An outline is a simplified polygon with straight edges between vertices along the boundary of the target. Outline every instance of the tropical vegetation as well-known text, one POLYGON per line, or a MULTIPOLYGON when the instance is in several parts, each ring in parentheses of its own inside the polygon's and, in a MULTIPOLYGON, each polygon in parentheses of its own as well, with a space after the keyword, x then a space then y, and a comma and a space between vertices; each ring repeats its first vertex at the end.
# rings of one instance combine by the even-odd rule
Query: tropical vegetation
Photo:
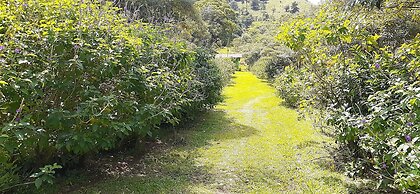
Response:
MULTIPOLYGON (((161 131, 185 127, 186 122, 202 123, 203 116, 216 106, 218 111, 233 113, 232 122, 240 122, 242 127, 227 125, 212 121, 210 127, 203 127, 204 132, 213 129, 224 134, 223 129, 238 132, 238 137, 258 142, 253 134, 244 137, 240 135, 245 126, 261 132, 280 135, 290 141, 289 149, 313 148, 296 144, 298 131, 291 125, 284 126, 274 118, 285 123, 306 123, 302 130, 318 144, 320 139, 326 140, 333 153, 326 157, 334 158, 334 173, 320 170, 314 164, 308 164, 306 169, 324 173, 342 181, 341 173, 355 179, 369 179, 378 183, 370 191, 387 192, 420 193, 420 2, 416 0, 353 0, 349 1, 331 0, 318 5, 302 0, 121 0, 114 1, 98 0, 2 0, 0 7, 0 193, 26 192, 34 187, 43 189, 70 170, 83 168, 89 158, 95 158, 102 153, 125 149, 155 149, 145 145, 149 141, 160 142, 161 131), (271 87, 247 73, 232 74, 245 68, 274 87, 278 97, 271 96, 271 87), (241 59, 216 58, 216 53, 241 53, 241 59), (260 100, 271 104, 257 110, 253 107, 260 100), (273 122, 284 131, 274 132, 273 122), (315 130, 305 125, 309 122, 316 126, 315 130), (236 98, 241 107, 233 107, 236 98), (222 109, 226 102, 232 109, 222 109), (281 111, 273 111, 272 107, 281 107, 281 111), (288 119, 284 116, 293 115, 293 121, 288 119), (325 136, 313 135, 316 131, 325 136), (267 126, 260 124, 263 119, 267 126), (262 88, 266 93, 258 93, 262 88)), ((259 184, 244 188, 234 187, 212 188, 222 192, 281 191, 261 182, 269 182, 278 175, 270 174, 271 178, 245 176, 248 172, 238 170, 234 164, 235 177, 246 177, 245 183, 259 184)), ((344 191, 343 182, 335 182, 333 187, 311 181, 303 176, 294 178, 307 186, 303 189, 286 188, 295 191, 344 191)), ((309 152, 295 153, 292 160, 300 164, 302 157, 312 161, 309 152)), ((277 162, 261 151, 254 157, 277 162)), ((177 141, 196 144, 202 139, 186 132, 191 136, 199 139, 177 141)), ((224 122, 226 117, 210 111, 210 115, 224 122)), ((318 146, 311 151, 326 154, 318 146)), ((206 137, 201 144, 214 144, 206 137)), ((240 141, 241 146, 250 146, 249 142, 240 141)), ((229 142, 221 141, 232 148, 232 137, 229 142)), ((278 140, 283 147, 287 144, 286 140, 278 140)), ((212 166, 222 165, 209 159, 212 166)), ((209 145, 209 149, 223 149, 209 145)), ((298 165, 296 173, 304 166, 298 165)), ((215 160, 220 157, 208 155, 215 160)))

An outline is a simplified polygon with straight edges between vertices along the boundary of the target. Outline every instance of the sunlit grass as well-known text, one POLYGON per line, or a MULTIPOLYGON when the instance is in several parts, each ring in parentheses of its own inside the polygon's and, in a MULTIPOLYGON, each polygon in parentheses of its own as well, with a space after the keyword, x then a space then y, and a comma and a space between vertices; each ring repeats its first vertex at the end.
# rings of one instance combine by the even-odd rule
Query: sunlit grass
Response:
POLYGON ((239 182, 231 188, 236 192, 307 192, 334 192, 343 193, 345 189, 343 181, 344 177, 320 166, 315 162, 328 155, 323 146, 331 142, 331 140, 317 133, 308 121, 299 121, 297 113, 293 110, 280 106, 281 100, 275 96, 275 90, 248 72, 239 72, 235 80, 237 84, 226 89, 224 93, 227 97, 225 103, 217 108, 227 112, 229 117, 235 118, 236 122, 249 126, 258 131, 255 135, 220 143, 216 146, 202 150, 201 151, 208 164, 227 169, 235 169, 235 173, 228 178, 238 178, 247 182, 239 182), (229 156, 223 158, 217 157, 222 151, 224 156, 229 156), (222 145, 231 149, 220 149, 222 145), (226 164, 224 166, 216 164, 226 164))
POLYGON ((219 54, 227 54, 233 51, 231 49, 227 47, 224 47, 220 49, 217 51, 219 54))
POLYGON ((346 178, 342 175, 333 171, 333 162, 328 158, 328 154, 324 147, 332 143, 330 139, 316 132, 312 127, 310 122, 298 120, 298 114, 293 110, 280 106, 281 100, 276 97, 274 89, 248 72, 236 72, 234 80, 235 84, 226 87, 224 91, 225 101, 214 110, 204 115, 194 123, 177 132, 175 138, 186 140, 163 148, 146 155, 144 160, 145 172, 140 174, 102 182, 81 191, 89 193, 347 193, 346 178))

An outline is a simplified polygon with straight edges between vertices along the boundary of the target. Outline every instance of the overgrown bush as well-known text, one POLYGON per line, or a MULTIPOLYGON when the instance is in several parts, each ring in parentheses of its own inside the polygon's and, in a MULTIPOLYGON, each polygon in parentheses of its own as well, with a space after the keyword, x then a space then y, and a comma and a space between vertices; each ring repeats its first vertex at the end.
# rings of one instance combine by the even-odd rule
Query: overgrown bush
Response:
POLYGON ((277 75, 283 71, 285 67, 289 65, 295 61, 294 56, 294 52, 288 48, 275 41, 275 36, 278 32, 278 28, 281 22, 266 21, 254 22, 240 38, 234 40, 232 44, 234 45, 237 52, 244 53, 244 59, 250 70, 259 77, 264 79, 273 80, 277 75))
POLYGON ((297 71, 294 66, 286 66, 285 71, 278 75, 275 80, 274 85, 275 85, 279 95, 281 96, 284 101, 282 102, 287 106, 293 108, 298 108, 300 104, 304 101, 306 96, 308 96, 303 93, 307 90, 307 86, 305 86, 305 76, 308 76, 308 74, 297 71))
POLYGON ((198 96, 191 96, 190 99, 195 99, 194 103, 189 105, 188 113, 193 113, 199 110, 210 108, 214 105, 222 100, 221 94, 221 90, 230 77, 225 77, 229 74, 233 74, 228 67, 225 69, 221 69, 221 67, 214 63, 214 53, 208 50, 204 49, 196 49, 196 55, 195 59, 192 64, 193 68, 193 72, 196 92, 192 93, 194 95, 200 95, 198 96), (189 109, 193 108, 193 110, 189 109))
MULTIPOLYGON (((219 99, 221 87, 220 73, 215 65, 210 62, 211 56, 201 51, 195 52, 188 50, 184 44, 171 42, 150 25, 134 21, 128 22, 110 2, 92 0, 82 1, 65 0, 61 1, 49 0, 8 0, 0 2, 0 125, 0 173, 0 192, 22 180, 18 175, 25 177, 36 169, 55 162, 66 165, 82 160, 84 156, 103 150, 113 149, 128 139, 142 138, 153 133, 158 126, 163 123, 177 124, 186 111, 197 111, 215 104, 219 99)), ((48 167, 46 172, 54 172, 48 167)))
POLYGON ((381 187, 390 187, 407 192, 420 192, 420 143, 419 139, 420 131, 420 81, 420 51, 418 22, 419 24, 418 10, 390 9, 380 11, 374 10, 367 11, 356 7, 351 11, 344 12, 339 8, 344 6, 340 3, 323 8, 316 17, 303 19, 296 19, 282 26, 282 31, 277 38, 284 44, 295 51, 298 59, 293 68, 288 69, 277 79, 276 86, 287 103, 295 107, 302 102, 306 105, 312 105, 326 113, 324 117, 330 125, 335 126, 335 136, 342 149, 349 153, 347 169, 350 175, 369 175, 378 179, 381 187), (400 21, 399 25, 393 28, 388 24, 400 21), (393 37, 399 37, 399 41, 392 41, 393 37), (397 33, 392 35, 388 32, 397 33))
MULTIPOLYGON (((420 135, 419 125, 420 121, 420 84, 419 79, 420 66, 418 62, 420 57, 419 52, 419 37, 400 47, 394 54, 386 51, 377 54, 372 58, 366 56, 362 58, 356 59, 361 66, 350 68, 351 72, 346 80, 350 78, 358 82, 360 86, 353 86, 354 89, 366 92, 357 94, 354 90, 340 92, 336 95, 341 94, 348 98, 358 99, 358 102, 344 104, 340 107, 331 107, 329 121, 337 130, 338 140, 345 145, 355 159, 351 172, 359 175, 378 171, 377 178, 381 179, 381 186, 390 185, 398 189, 412 191, 419 191, 420 179, 420 142, 417 142, 420 135)), ((343 97, 340 102, 346 102, 343 97)))
POLYGON ((236 59, 224 58, 218 58, 213 61, 216 66, 217 66, 221 73, 221 77, 222 83, 224 86, 228 84, 229 84, 230 81, 232 76, 235 72, 235 71, 239 70, 239 63, 235 62, 236 59))
POLYGON ((251 66, 251 71, 257 75, 259 77, 265 79, 272 80, 278 75, 282 72, 284 71, 285 67, 289 66, 292 62, 293 58, 292 57, 285 54, 281 55, 276 55, 276 53, 269 53, 268 56, 262 57, 255 63, 251 66))

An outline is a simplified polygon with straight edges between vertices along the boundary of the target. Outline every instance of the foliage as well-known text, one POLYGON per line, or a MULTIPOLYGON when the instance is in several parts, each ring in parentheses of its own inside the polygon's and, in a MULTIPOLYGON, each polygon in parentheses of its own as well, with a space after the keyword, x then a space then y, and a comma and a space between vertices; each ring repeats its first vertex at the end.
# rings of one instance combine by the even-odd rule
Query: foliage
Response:
POLYGON ((36 188, 40 188, 43 184, 47 183, 49 184, 53 184, 54 177, 55 171, 56 169, 60 169, 63 167, 56 163, 52 165, 47 165, 42 168, 40 168, 40 172, 35 173, 30 176, 31 178, 35 178, 34 185, 35 183, 36 188))
POLYGON ((210 42, 219 46, 226 46, 232 41, 234 37, 241 34, 241 29, 237 18, 237 14, 229 5, 227 1, 221 0, 200 0, 195 3, 195 5, 199 11, 202 18, 207 24, 211 37, 210 42))
POLYGON ((148 21, 150 23, 157 23, 168 22, 168 20, 175 20, 180 21, 186 18, 191 18, 195 20, 199 20, 197 11, 194 6, 194 1, 190 0, 118 0, 114 1, 115 5, 116 5, 124 10, 127 18, 136 19, 140 19, 148 21))
POLYGON ((279 95, 284 99, 283 103, 287 106, 293 108, 298 108, 304 101, 303 96, 308 95, 304 92, 308 90, 304 81, 306 76, 309 75, 305 72, 301 71, 297 71, 294 66, 287 66, 284 71, 279 74, 276 78, 274 84, 275 85, 279 95))
POLYGON ((242 28, 245 29, 246 29, 251 26, 255 19, 254 18, 251 14, 241 14, 239 17, 239 21, 241 25, 242 28))
POLYGON ((195 100, 192 104, 188 104, 189 108, 184 109, 185 114, 194 114, 198 110, 202 110, 207 108, 211 108, 215 105, 222 100, 221 95, 221 89, 223 88, 225 80, 224 76, 227 74, 233 73, 221 68, 213 62, 214 57, 213 53, 205 49, 196 49, 195 59, 192 64, 193 68, 192 74, 193 72, 195 83, 195 87, 196 92, 191 93, 195 95, 199 94, 201 96, 191 96, 190 98, 195 100))
POLYGON ((285 21, 289 17, 296 14, 291 14, 283 9, 285 6, 289 6, 296 2, 295 6, 299 8, 299 14, 311 14, 317 6, 313 4, 306 0, 266 0, 250 1, 252 0, 243 1, 229 0, 232 2, 237 2, 238 8, 237 10, 240 15, 239 17, 247 16, 251 16, 255 21, 266 21, 270 20, 272 22, 281 22, 285 21))
POLYGON ((251 71, 255 73, 258 77, 265 79, 272 80, 278 75, 282 72, 284 71, 285 67, 286 67, 292 63, 293 59, 292 57, 286 54, 281 54, 269 53, 268 56, 262 57, 257 60, 251 67, 251 71))
MULTIPOLYGON (((0 147, 1 156, 0 154, 1 159, 0 164, 2 165, 0 168, 0 192, 3 192, 3 190, 19 183, 20 179, 16 172, 16 167, 13 163, 9 162, 9 160, 10 156, 8 154, 6 150, 4 150, 4 144, 0 142, 1 149, 0 147)), ((1 135, 3 136, 2 139, 6 135, 1 135)))
MULTIPOLYGON (((219 70, 210 60, 212 56, 201 51, 193 52, 182 43, 171 42, 159 31, 152 26, 138 21, 131 21, 119 14, 120 10, 109 2, 97 1, 76 1, 32 0, 0 1, 0 138, 0 167, 2 188, 13 186, 18 181, 17 174, 23 176, 38 168, 56 162, 64 166, 83 160, 84 156, 103 150, 113 149, 129 139, 143 138, 152 134, 157 127, 163 123, 177 124, 187 110, 192 113, 214 105, 220 98, 221 83, 219 70)), ((49 172, 55 168, 47 166, 44 174, 36 177, 48 182, 49 172)))
MULTIPOLYGON (((352 107, 341 107, 333 110, 330 120, 331 123, 337 126, 338 132, 341 136, 339 140, 348 145, 351 150, 355 150, 355 157, 365 159, 359 161, 354 170, 361 173, 362 166, 369 166, 380 172, 381 184, 385 185, 390 184, 399 189, 404 190, 419 190, 420 180, 420 160, 419 156, 420 146, 420 142, 417 142, 420 134, 418 123, 420 123, 420 108, 419 104, 420 82, 418 81, 419 75, 419 36, 411 42, 401 46, 394 55, 387 52, 378 54, 374 57, 383 59, 376 62, 375 67, 379 73, 369 73, 372 78, 363 80, 364 87, 372 91, 369 96, 363 98, 359 97, 362 101, 359 105, 362 110, 354 111, 357 104, 352 107)), ((365 64, 365 66, 359 67, 359 71, 367 71, 372 68, 370 64, 365 64)), ((360 73, 359 77, 366 73, 360 73)))
POLYGON ((347 2, 347 3, 349 7, 353 7, 359 5, 369 8, 371 8, 371 9, 375 7, 379 9, 385 8, 386 9, 393 8, 412 9, 410 8, 418 9, 420 4, 420 1, 416 0, 409 0, 397 1, 373 0, 351 0, 347 2))
POLYGON ((232 9, 236 11, 240 10, 239 9, 238 3, 235 1, 230 1, 229 4, 232 9))
POLYGON ((249 65, 251 71, 261 78, 271 80, 275 78, 283 69, 294 61, 294 52, 290 49, 276 42, 274 37, 278 30, 279 24, 268 21, 264 21, 262 22, 254 22, 240 38, 234 40, 232 44, 234 47, 235 52, 239 52, 244 53, 244 59, 247 65, 249 65))
POLYGON ((373 10, 355 9, 346 13, 339 8, 344 6, 336 3, 331 6, 323 8, 315 18, 298 18, 287 23, 282 26, 278 39, 284 44, 295 51, 297 55, 297 63, 277 79, 277 87, 287 103, 293 106, 304 105, 310 105, 327 112, 325 117, 330 125, 335 126, 335 135, 342 148, 351 154, 348 159, 349 165, 348 170, 351 175, 371 175, 380 180, 379 186, 396 188, 403 191, 420 192, 420 165, 419 156, 420 144, 418 140, 420 133, 420 112, 419 103, 420 84, 419 79, 420 65, 418 15, 418 10, 386 10, 385 13, 373 10))
POLYGON ((250 5, 252 10, 258 10, 262 9, 264 4, 261 4, 263 3, 259 0, 251 0, 251 4, 250 5))
POLYGON ((200 46, 208 46, 209 44, 210 34, 205 22, 201 18, 200 14, 194 5, 195 1, 191 0, 118 0, 113 3, 122 9, 124 16, 130 20, 141 20, 159 26, 164 29, 165 33, 173 39, 178 38, 189 41, 200 46))
POLYGON ((288 12, 292 14, 299 12, 299 10, 300 10, 296 1, 295 1, 290 5, 286 5, 284 8, 286 13, 287 12, 288 12))
POLYGON ((239 63, 235 59, 223 58, 217 58, 219 59, 215 59, 214 62, 221 72, 221 76, 222 84, 225 86, 229 84, 233 74, 237 71, 239 70, 239 63))
MULTIPOLYGON (((353 186, 352 181, 348 179, 342 174, 333 170, 331 159, 322 160, 328 153, 324 148, 325 144, 333 143, 333 139, 315 132, 310 121, 300 120, 296 111, 277 105, 282 101, 275 95, 275 90, 262 80, 258 79, 251 72, 237 72, 232 84, 224 89, 223 94, 226 98, 224 102, 216 106, 215 110, 207 112, 192 123, 179 131, 176 136, 184 137, 185 141, 181 143, 171 143, 172 135, 161 140, 166 143, 159 146, 164 148, 155 150, 140 159, 141 165, 135 167, 134 174, 106 179, 82 188, 75 193, 217 193, 223 188, 223 193, 345 193, 350 192, 348 186, 353 186), (137 176, 138 172, 142 172, 142 176, 137 176)), ((120 158, 115 161, 131 161, 127 158, 120 158)))

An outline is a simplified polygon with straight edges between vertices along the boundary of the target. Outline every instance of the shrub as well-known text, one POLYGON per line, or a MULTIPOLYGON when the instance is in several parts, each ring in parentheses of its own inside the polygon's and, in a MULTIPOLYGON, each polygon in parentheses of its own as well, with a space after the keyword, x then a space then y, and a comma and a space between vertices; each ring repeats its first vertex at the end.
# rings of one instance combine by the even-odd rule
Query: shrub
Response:
POLYGON ((291 57, 287 55, 276 55, 276 53, 270 53, 268 56, 262 57, 254 64, 251 67, 251 71, 257 75, 259 77, 265 79, 272 80, 278 75, 282 72, 284 71, 285 67, 289 66, 292 62, 292 57, 291 57))
POLYGON ((327 114, 322 115, 329 124, 335 127, 335 136, 342 149, 349 153, 347 170, 350 175, 369 175, 378 179, 381 187, 391 187, 407 192, 420 192, 420 163, 419 158, 420 142, 418 141, 420 130, 418 123, 420 118, 419 99, 420 90, 419 41, 420 35, 414 23, 418 23, 418 10, 394 10, 390 9, 380 13, 374 10, 367 12, 355 9, 349 16, 336 7, 343 6, 339 3, 328 8, 324 7, 315 18, 296 19, 282 26, 278 39, 297 53, 297 60, 293 68, 289 68, 277 79, 276 86, 287 104, 296 107, 300 102, 314 106, 327 114), (389 22, 393 23, 399 20, 404 28, 390 29, 389 22), (364 15, 365 20, 361 20, 357 17, 352 17, 351 14, 364 15), (401 37, 400 41, 392 41, 392 37, 401 37), (389 36, 390 31, 400 33, 389 36))
POLYGON ((418 155, 420 148, 419 136, 420 110, 419 106, 420 98, 420 83, 418 79, 419 65, 418 61, 420 56, 418 51, 413 51, 419 49, 419 36, 409 43, 403 45, 393 54, 386 52, 379 53, 372 59, 379 59, 374 63, 368 58, 360 58, 359 66, 353 69, 349 76, 360 81, 360 86, 353 86, 358 90, 367 92, 360 94, 355 94, 340 92, 344 95, 358 100, 357 104, 349 104, 331 109, 330 123, 336 126, 337 130, 338 140, 348 148, 356 160, 353 171, 360 174, 367 173, 366 170, 374 170, 379 172, 378 177, 383 185, 389 185, 401 190, 419 190, 420 180, 420 159, 418 155))
POLYGON ((5 148, 4 141, 9 137, 3 134, 0 138, 0 165, 1 163, 0 170, 0 191, 4 191, 3 190, 19 183, 19 178, 17 175, 15 165, 10 161, 10 157, 9 153, 5 148))
POLYGON ((32 1, 16 0, 0 2, 0 64, 0 131, 1 172, 7 172, 0 176, 0 180, 6 180, 3 189, 16 183, 16 174, 11 167, 16 165, 20 175, 54 162, 65 165, 80 161, 86 155, 103 150, 113 149, 126 139, 141 138, 151 134, 162 123, 177 123, 186 111, 196 111, 212 105, 218 101, 221 88, 219 73, 210 61, 211 57, 200 52, 192 52, 183 44, 169 41, 150 25, 134 21, 128 23, 127 19, 118 14, 119 9, 104 1, 40 0, 32 1))
POLYGON ((287 106, 293 108, 298 108, 301 102, 305 100, 308 96, 309 95, 303 93, 307 90, 307 87, 302 80, 306 79, 303 77, 308 75, 297 70, 292 66, 288 66, 284 69, 286 70, 280 74, 279 75, 275 80, 274 85, 275 85, 278 92, 278 95, 284 100, 283 103, 287 106))
POLYGON ((235 71, 239 70, 239 65, 236 60, 236 59, 223 58, 219 58, 214 60, 214 63, 217 67, 221 73, 221 76, 222 84, 225 85, 229 84, 231 78, 235 71))
POLYGON ((192 64, 193 68, 194 82, 194 87, 195 91, 191 93, 193 96, 188 97, 194 100, 193 104, 189 104, 190 108, 186 109, 189 111, 183 111, 186 113, 192 114, 198 110, 203 110, 209 108, 216 104, 222 100, 221 91, 227 78, 225 78, 226 74, 230 74, 229 69, 221 70, 218 65, 213 62, 214 58, 214 54, 208 50, 198 48, 200 49, 196 49, 195 59, 192 64))

